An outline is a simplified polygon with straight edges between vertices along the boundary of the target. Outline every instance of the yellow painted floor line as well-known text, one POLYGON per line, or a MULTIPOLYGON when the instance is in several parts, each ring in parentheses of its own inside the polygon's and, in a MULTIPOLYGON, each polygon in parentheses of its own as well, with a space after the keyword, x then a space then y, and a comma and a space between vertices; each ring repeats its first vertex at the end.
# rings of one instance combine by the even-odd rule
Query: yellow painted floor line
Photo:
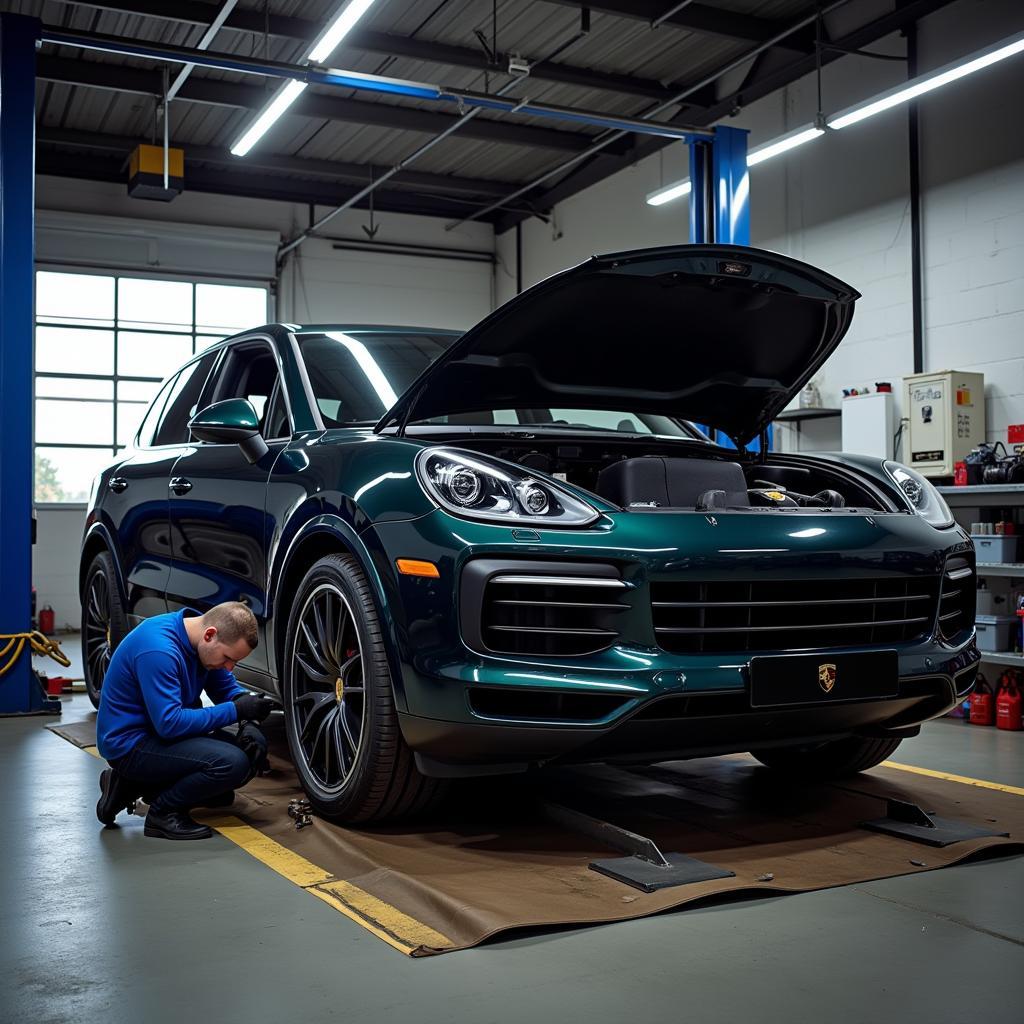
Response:
POLYGON ((307 888, 331 880, 332 874, 290 850, 233 816, 208 817, 204 815, 196 815, 204 822, 276 872, 302 888, 307 888))
POLYGON ((884 761, 881 766, 944 780, 1008 793, 1024 797, 1024 788, 958 775, 890 761, 884 761))
MULTIPOLYGON (((453 945, 452 940, 353 884, 337 879, 328 871, 285 847, 234 816, 213 816, 195 815, 212 828, 283 877, 321 900, 404 954, 411 955, 422 946, 441 950, 453 945)), ((77 748, 99 759, 97 746, 91 745, 77 748)))
POLYGON ((203 817, 204 822, 274 871, 323 901, 399 951, 409 955, 422 946, 440 949, 453 945, 452 940, 353 884, 334 878, 332 874, 233 816, 203 817))

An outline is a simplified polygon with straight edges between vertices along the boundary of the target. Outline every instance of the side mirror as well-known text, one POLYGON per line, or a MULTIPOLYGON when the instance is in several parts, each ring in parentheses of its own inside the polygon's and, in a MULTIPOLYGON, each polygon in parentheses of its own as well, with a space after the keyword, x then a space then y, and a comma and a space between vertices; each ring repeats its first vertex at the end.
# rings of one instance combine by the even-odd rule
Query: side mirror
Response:
POLYGON ((258 416, 252 404, 247 399, 235 398, 215 403, 196 414, 189 422, 189 430, 198 440, 223 444, 237 443, 250 464, 258 462, 269 450, 260 433, 258 416))

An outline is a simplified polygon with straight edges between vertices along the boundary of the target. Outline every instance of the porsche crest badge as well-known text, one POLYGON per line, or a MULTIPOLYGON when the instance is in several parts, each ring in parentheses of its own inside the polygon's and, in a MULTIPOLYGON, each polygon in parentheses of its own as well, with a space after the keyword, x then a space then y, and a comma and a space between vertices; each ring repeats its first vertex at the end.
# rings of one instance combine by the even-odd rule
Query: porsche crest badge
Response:
POLYGON ((836 664, 832 663, 823 663, 818 666, 818 676, 819 684, 825 693, 830 693, 835 686, 837 673, 836 664))

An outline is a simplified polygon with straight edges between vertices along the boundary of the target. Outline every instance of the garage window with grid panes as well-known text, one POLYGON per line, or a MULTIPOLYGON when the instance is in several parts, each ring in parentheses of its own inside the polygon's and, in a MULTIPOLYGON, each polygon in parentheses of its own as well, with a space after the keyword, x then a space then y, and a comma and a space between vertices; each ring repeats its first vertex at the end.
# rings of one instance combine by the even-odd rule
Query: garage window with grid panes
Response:
POLYGON ((131 445, 145 412, 164 380, 193 354, 227 336, 265 323, 268 318, 268 290, 263 286, 39 270, 36 274, 35 372, 35 502, 86 502, 92 478, 124 448, 131 445))

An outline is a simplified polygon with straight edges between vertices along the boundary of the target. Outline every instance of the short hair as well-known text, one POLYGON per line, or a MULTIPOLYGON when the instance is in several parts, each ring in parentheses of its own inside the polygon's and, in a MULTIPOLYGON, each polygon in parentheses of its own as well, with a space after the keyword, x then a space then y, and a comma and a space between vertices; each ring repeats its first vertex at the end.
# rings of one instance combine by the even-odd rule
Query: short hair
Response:
POLYGON ((217 629, 219 641, 229 646, 244 638, 249 647, 254 650, 258 644, 257 620, 251 610, 245 603, 232 601, 219 604, 207 611, 203 617, 204 627, 213 627, 217 629))

